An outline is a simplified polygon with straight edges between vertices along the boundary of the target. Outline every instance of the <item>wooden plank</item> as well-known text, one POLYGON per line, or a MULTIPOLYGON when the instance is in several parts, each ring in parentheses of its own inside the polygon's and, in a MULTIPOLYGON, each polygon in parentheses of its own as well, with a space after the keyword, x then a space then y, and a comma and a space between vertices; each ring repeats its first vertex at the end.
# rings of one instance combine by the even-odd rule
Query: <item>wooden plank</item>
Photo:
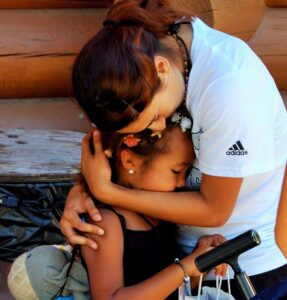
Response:
POLYGON ((0 134, 0 182, 51 182, 69 180, 73 179, 75 175, 79 173, 79 169, 81 152, 81 142, 84 134, 78 132, 41 130, 1 129, 0 134))
POLYGON ((255 32, 263 17, 265 9, 265 4, 264 0, 204 0, 200 1, 196 0, 164 0, 167 4, 176 9, 179 9, 183 11, 188 15, 190 13, 195 13, 200 17, 208 24, 213 27, 224 32, 237 36, 245 40, 249 40, 255 32))
POLYGON ((71 70, 75 57, 83 46, 98 30, 102 25, 105 14, 105 10, 101 9, 70 9, 42 10, 38 9, 32 10, 18 10, 0 10, 0 98, 55 97, 67 96, 71 95, 71 70))
POLYGON ((70 98, 34 98, 30 99, 0 99, 0 128, 3 129, 13 128, 30 129, 42 129, 87 132, 91 129, 91 125, 85 114, 74 99, 70 98))
POLYGON ((260 57, 263 61, 271 73, 275 80, 280 90, 287 90, 287 30, 287 8, 267 8, 263 20, 256 33, 248 43, 260 57))
POLYGON ((12 9, 33 8, 88 8, 104 8, 108 7, 111 3, 113 1, 105 0, 96 0, 98 1, 93 0, 89 1, 77 0, 1 0, 0 5, 0 9, 9 9, 14 8, 12 9))
POLYGON ((286 7, 287 5, 287 0, 265 0, 267 6, 274 7, 286 7))

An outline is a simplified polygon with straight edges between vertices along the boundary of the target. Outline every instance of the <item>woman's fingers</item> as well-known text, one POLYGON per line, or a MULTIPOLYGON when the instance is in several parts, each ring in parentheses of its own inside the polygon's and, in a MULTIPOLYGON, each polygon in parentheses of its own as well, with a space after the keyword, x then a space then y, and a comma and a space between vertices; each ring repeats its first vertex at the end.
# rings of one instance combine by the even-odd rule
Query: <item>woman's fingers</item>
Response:
POLYGON ((69 242, 69 243, 74 244, 85 245, 89 246, 94 249, 97 249, 97 244, 92 240, 88 238, 83 235, 85 233, 90 233, 98 235, 103 235, 104 233, 103 229, 95 225, 88 223, 82 221, 77 213, 73 212, 72 214, 71 212, 69 218, 72 217, 73 219, 73 224, 70 223, 69 219, 65 218, 65 217, 62 218, 61 223, 61 228, 62 232, 67 238, 69 242))
MULTIPOLYGON (((87 184, 91 193, 98 199, 103 201, 103 197, 108 194, 111 183, 111 170, 109 162, 103 150, 100 133, 97 129, 93 133, 93 143, 91 148, 91 143, 88 135, 83 139, 82 144, 81 170, 87 184), (90 149, 94 147, 94 151, 90 149)), ((93 220, 98 221, 96 211, 93 208, 90 214, 93 220), (96 216, 95 220, 93 216, 96 216)))
POLYGON ((96 153, 100 153, 103 152, 101 137, 100 131, 98 130, 94 130, 93 133, 93 142, 94 148, 96 153))
POLYGON ((82 157, 84 156, 90 158, 92 157, 91 149, 90 144, 91 139, 92 135, 92 133, 88 133, 82 140, 82 157))
POLYGON ((87 223, 81 220, 79 215, 83 213, 88 213, 93 221, 97 221, 101 220, 101 216, 89 195, 85 193, 80 185, 75 185, 71 190, 68 195, 66 202, 65 208, 60 222, 62 232, 67 238, 70 243, 73 244, 87 245, 94 249, 97 249, 97 244, 92 240, 84 236, 84 233, 90 233, 98 235, 103 235, 104 233, 103 229, 94 224, 87 223))
POLYGON ((82 235, 76 234, 78 233, 74 230, 70 228, 67 231, 67 237, 70 244, 75 245, 84 245, 88 246, 93 249, 96 250, 98 249, 98 246, 96 242, 91 239, 88 238, 82 235))
POLYGON ((102 220, 101 214, 100 214, 98 209, 96 207, 93 201, 90 197, 87 197, 87 200, 85 202, 86 211, 87 211, 91 219, 97 222, 102 220))

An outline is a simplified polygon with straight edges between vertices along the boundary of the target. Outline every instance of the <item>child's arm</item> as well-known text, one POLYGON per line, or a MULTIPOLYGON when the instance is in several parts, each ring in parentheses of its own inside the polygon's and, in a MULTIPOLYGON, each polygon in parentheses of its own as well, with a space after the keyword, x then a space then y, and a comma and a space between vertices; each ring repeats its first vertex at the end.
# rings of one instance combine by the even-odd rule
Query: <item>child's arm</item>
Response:
POLYGON ((279 206, 278 208, 275 232, 276 241, 278 245, 282 252, 285 256, 287 259, 287 166, 285 169, 285 174, 282 189, 279 206))
MULTIPOLYGON (((172 264, 154 276, 142 282, 132 286, 124 287, 123 260, 123 235, 121 226, 118 218, 113 212, 102 210, 103 220, 99 225, 105 229, 106 234, 101 237, 90 234, 90 238, 94 239, 99 246, 98 251, 94 251, 90 248, 86 246, 82 246, 82 254, 85 260, 88 270, 92 299, 103 300, 125 300, 129 299, 136 300, 157 300, 164 299, 175 290, 183 281, 184 272, 179 265, 172 264)), ((201 247, 191 255, 183 259, 182 263, 188 268, 188 272, 196 277, 200 274, 197 270, 194 263, 195 257, 207 251, 211 247, 201 247)))

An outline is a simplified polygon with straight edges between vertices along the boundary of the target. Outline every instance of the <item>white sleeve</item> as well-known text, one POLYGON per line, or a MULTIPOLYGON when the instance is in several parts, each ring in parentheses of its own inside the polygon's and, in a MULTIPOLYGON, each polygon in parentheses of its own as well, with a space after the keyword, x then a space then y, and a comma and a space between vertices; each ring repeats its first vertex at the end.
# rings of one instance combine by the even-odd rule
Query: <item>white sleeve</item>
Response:
POLYGON ((209 85, 202 96, 200 102, 199 113, 200 125, 202 129, 202 134, 200 135, 199 166, 202 173, 216 176, 239 177, 243 177, 269 171, 274 168, 275 151, 274 150, 275 131, 274 124, 276 100, 277 95, 274 91, 274 84, 271 77, 260 74, 255 70, 248 69, 238 71, 229 73, 219 78, 209 85))

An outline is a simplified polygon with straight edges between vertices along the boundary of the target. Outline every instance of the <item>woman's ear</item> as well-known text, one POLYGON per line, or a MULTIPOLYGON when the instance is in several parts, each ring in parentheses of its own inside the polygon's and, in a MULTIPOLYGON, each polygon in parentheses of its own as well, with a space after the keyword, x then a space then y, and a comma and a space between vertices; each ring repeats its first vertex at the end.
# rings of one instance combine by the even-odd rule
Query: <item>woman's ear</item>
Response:
POLYGON ((138 170, 141 164, 142 160, 141 158, 128 149, 123 149, 120 154, 121 163, 124 169, 128 170, 127 171, 131 170, 135 171, 138 170))
POLYGON ((166 78, 169 74, 171 70, 171 65, 169 61, 165 57, 161 56, 155 56, 154 60, 157 71, 159 77, 163 83, 166 81, 166 78))

